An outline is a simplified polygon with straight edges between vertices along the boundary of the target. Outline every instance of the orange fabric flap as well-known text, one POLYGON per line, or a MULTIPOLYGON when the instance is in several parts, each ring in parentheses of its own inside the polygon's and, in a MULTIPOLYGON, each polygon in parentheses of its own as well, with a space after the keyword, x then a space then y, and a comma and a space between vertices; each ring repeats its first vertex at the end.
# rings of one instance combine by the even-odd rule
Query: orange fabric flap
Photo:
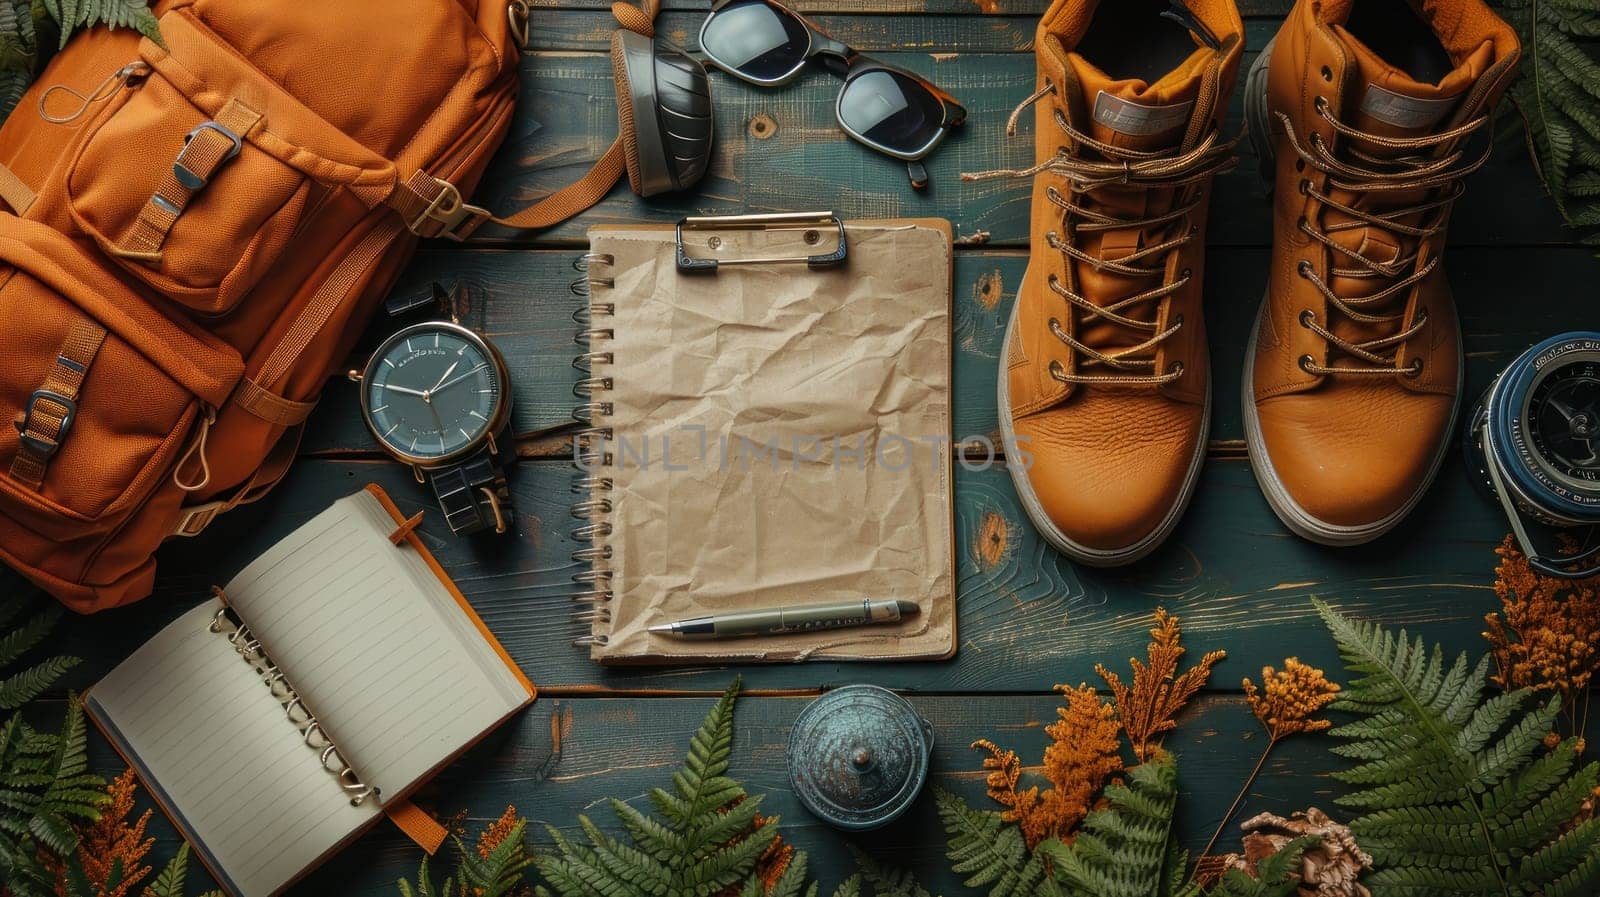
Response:
POLYGON ((409 800, 400 800, 384 806, 384 812, 391 821, 429 855, 434 855, 449 835, 445 827, 409 800))

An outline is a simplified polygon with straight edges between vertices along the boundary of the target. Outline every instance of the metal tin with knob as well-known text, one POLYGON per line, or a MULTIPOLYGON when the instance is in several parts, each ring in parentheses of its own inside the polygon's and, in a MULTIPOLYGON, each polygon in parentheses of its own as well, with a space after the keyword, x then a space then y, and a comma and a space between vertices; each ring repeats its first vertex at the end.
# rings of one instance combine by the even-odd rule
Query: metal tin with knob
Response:
POLYGON ((1600 574, 1600 332, 1574 332, 1550 338, 1523 352, 1493 383, 1468 420, 1464 446, 1470 470, 1506 512, 1517 540, 1535 570, 1558 577, 1583 578, 1600 574))
POLYGON ((933 740, 932 727, 907 701, 886 689, 866 684, 839 688, 810 703, 795 721, 787 743, 787 761, 791 783, 803 806, 830 826, 849 831, 864 831, 879 828, 899 817, 917 797, 928 778, 933 740))

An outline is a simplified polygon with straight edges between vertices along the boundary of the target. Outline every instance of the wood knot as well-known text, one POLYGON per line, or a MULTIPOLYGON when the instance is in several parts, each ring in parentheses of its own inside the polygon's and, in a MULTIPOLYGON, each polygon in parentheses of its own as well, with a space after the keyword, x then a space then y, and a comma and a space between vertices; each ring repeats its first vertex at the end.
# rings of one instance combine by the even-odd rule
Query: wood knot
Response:
POLYGON ((973 296, 978 305, 985 310, 990 311, 995 309, 1003 296, 1004 286, 1001 271, 997 269, 980 275, 974 287, 973 296))
POLYGON ((760 140, 770 139, 777 133, 778 127, 777 122, 769 115, 765 113, 758 113, 750 121, 747 132, 753 137, 760 140))
POLYGON ((975 538, 975 553, 982 569, 987 570, 997 566, 1004 560, 1009 542, 1009 524, 1001 514, 995 511, 988 511, 983 516, 975 538))

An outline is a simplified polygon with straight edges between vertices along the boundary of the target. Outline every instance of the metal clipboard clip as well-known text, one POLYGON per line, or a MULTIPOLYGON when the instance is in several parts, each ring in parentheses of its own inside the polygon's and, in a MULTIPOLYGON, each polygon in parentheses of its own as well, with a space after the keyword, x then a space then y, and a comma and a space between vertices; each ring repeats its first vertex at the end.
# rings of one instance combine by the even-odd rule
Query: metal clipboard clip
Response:
POLYGON ((676 230, 676 266, 679 274, 716 274, 721 266, 789 264, 804 264, 813 272, 842 266, 847 261, 847 241, 844 223, 837 215, 831 212, 762 214, 727 216, 690 216, 679 220, 676 230), (812 234, 825 227, 837 230, 837 246, 829 252, 807 256, 720 259, 690 257, 685 242, 685 231, 776 230, 807 230, 807 243, 821 242, 820 232, 814 239, 812 234))

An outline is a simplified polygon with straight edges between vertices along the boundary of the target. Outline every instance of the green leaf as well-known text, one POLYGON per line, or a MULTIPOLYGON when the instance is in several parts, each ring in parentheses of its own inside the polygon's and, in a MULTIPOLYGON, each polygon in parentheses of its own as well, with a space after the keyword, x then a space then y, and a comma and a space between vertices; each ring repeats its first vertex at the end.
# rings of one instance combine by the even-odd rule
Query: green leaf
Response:
POLYGON ((148 0, 43 0, 43 8, 60 27, 59 47, 64 48, 72 35, 80 30, 104 24, 110 28, 131 27, 165 48, 160 36, 158 23, 150 9, 148 0))
POLYGON ((1170 885, 1172 823, 1177 799, 1177 766, 1171 754, 1159 753, 1146 762, 1128 770, 1126 782, 1109 784, 1103 792, 1107 806, 1088 815, 1071 845, 1049 840, 1038 848, 1054 866, 1056 878, 1070 897, 1156 897, 1170 885))
POLYGON ((177 852, 156 878, 143 890, 143 897, 185 897, 185 880, 188 867, 190 847, 186 842, 180 844, 177 852))
POLYGON ((1542 744, 1559 711, 1559 697, 1542 700, 1525 690, 1484 697, 1491 668, 1487 657, 1467 676, 1465 657, 1447 669, 1437 646, 1430 652, 1421 640, 1342 616, 1325 603, 1316 603, 1351 676, 1335 707, 1359 715, 1355 721, 1331 730, 1332 737, 1346 741, 1339 753, 1365 761, 1334 775, 1356 789, 1338 802, 1364 811, 1349 826, 1378 868, 1363 880, 1376 897, 1431 895, 1591 895, 1600 880, 1600 826, 1581 825, 1562 834, 1600 774, 1592 764, 1570 773, 1576 763, 1576 744, 1570 739, 1547 751, 1542 744))

